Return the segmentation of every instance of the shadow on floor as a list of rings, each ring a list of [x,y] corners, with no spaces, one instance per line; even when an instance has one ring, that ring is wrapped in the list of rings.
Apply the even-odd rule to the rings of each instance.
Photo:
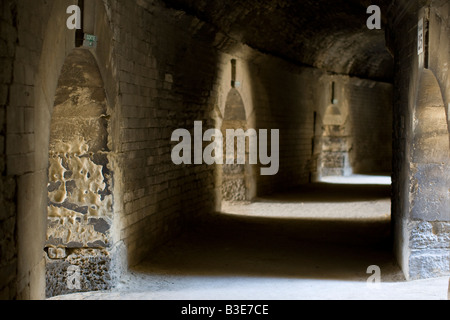
[[[391,219],[373,221],[364,219],[350,220],[251,217],[218,213],[204,218],[189,227],[184,234],[153,253],[149,259],[137,267],[135,271],[153,275],[182,276],[265,277],[301,279],[320,279],[366,281],[370,275],[366,273],[369,266],[376,265],[382,269],[383,282],[393,282],[404,281],[404,276],[394,260],[391,248]],[[257,200],[271,202],[312,201],[317,202],[320,217],[320,202],[369,201],[389,197],[390,188],[386,186],[339,186],[318,184],[310,188],[300,187],[285,193]]]
[[[293,188],[282,193],[278,193],[270,196],[257,198],[256,202],[274,202],[295,203],[311,203],[334,202],[357,202],[372,201],[391,197],[391,185],[365,185],[343,184],[319,183],[314,183],[316,184],[304,185]]]

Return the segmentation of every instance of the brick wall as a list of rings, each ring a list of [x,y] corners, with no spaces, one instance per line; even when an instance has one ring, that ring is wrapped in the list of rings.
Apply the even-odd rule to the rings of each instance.
[[[33,237],[32,231],[39,233],[45,223],[41,218],[33,214],[31,206],[27,208],[28,201],[34,198],[35,194],[33,190],[34,176],[36,170],[34,158],[35,146],[34,98],[34,79],[37,69],[46,19],[40,19],[49,15],[50,5],[24,1],[2,1],[1,30],[1,103],[1,146],[0,157],[2,177],[0,182],[2,186],[1,213],[0,223],[2,231],[0,264],[2,269],[0,283],[0,296],[8,298],[20,297],[28,298],[35,293],[30,286],[31,282],[38,283],[37,273],[43,271],[43,253],[38,249],[43,240],[42,233],[40,239],[34,238],[32,242],[28,243],[28,238]]]
[[[192,131],[196,120],[204,121],[204,126],[214,126],[208,118],[208,112],[213,108],[211,92],[215,81],[216,65],[216,53],[209,45],[211,35],[208,29],[202,30],[202,25],[192,17],[186,17],[175,11],[158,6],[146,5],[142,7],[130,1],[112,1],[112,21],[121,21],[116,41],[121,112],[122,117],[118,120],[120,135],[118,150],[122,175],[119,188],[123,193],[123,215],[121,219],[121,237],[128,249],[129,263],[133,264],[140,261],[151,249],[178,234],[187,221],[202,213],[213,211],[215,203],[214,184],[214,169],[206,166],[175,166],[171,160],[171,136],[173,131],[179,128],[184,128]]]

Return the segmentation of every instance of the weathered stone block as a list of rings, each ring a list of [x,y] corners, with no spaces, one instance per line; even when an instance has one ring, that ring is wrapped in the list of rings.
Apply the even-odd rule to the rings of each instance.
[[[417,250],[442,249],[450,249],[450,224],[448,223],[415,222],[411,222],[409,227],[410,231],[410,245],[411,249]]]
[[[450,275],[450,252],[447,250],[428,250],[425,252],[422,250],[412,250],[411,255],[409,261],[409,279],[412,280],[425,279],[437,277],[441,277]]]
[[[223,199],[227,201],[243,201],[247,200],[246,194],[245,181],[244,179],[229,179],[231,180],[224,181],[222,185],[222,191]]]

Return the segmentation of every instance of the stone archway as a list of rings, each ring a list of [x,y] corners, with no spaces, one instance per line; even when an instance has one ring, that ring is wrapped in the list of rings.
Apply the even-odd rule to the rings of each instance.
[[[14,266],[15,273],[11,275],[11,296],[20,299],[45,299],[45,288],[46,256],[43,251],[46,241],[46,237],[48,193],[47,189],[48,181],[49,142],[51,117],[59,75],[66,58],[72,51],[75,45],[75,31],[65,27],[65,13],[68,6],[75,3],[71,0],[60,1],[49,1],[44,5],[25,6],[19,10],[38,10],[32,15],[39,26],[31,38],[27,32],[22,33],[34,43],[33,58],[23,55],[23,60],[29,67],[27,75],[29,81],[26,96],[20,89],[13,93],[17,101],[25,101],[30,111],[27,115],[28,124],[31,129],[29,142],[36,146],[31,152],[11,162],[18,165],[8,166],[8,174],[16,178],[16,212],[17,216],[15,229],[17,241],[15,245],[17,259]],[[109,104],[116,115],[118,81],[115,70],[114,37],[110,22],[110,9],[107,2],[96,0],[95,19],[96,23],[95,33],[101,41],[93,52],[99,61],[107,61],[106,65],[99,64],[107,93]],[[121,206],[120,199],[115,198],[115,207]],[[23,31],[28,30],[29,24],[22,24]],[[116,151],[117,146],[114,139],[111,147]],[[113,115],[111,122],[116,122]],[[112,134],[120,130],[112,130]]]
[[[345,123],[345,119],[337,105],[330,105],[326,110],[323,118],[322,125],[323,130],[321,140],[321,150],[318,169],[319,169],[319,177],[334,176],[345,176],[351,174],[352,171],[349,160],[349,152],[350,148],[348,139],[344,125]]]
[[[110,288],[113,280],[111,264],[111,229],[113,221],[113,175],[109,160],[108,137],[109,117],[107,113],[107,104],[103,81],[94,56],[87,49],[74,49],[66,58],[57,86],[50,130],[49,157],[48,203],[48,222],[46,246],[46,286],[47,296],[52,296],[82,291],[104,290]]]
[[[222,198],[226,201],[244,201],[249,200],[248,190],[247,167],[248,161],[246,161],[247,165],[239,164],[235,160],[235,164],[226,164],[226,160],[222,168]],[[241,96],[238,90],[233,87],[228,93],[225,106],[224,117],[222,124],[221,130],[224,137],[227,136],[226,130],[237,130],[241,129],[246,132],[247,128],[247,124],[245,107]],[[236,149],[232,161],[237,159],[237,151]],[[224,148],[224,154],[226,154],[226,141],[225,139]],[[248,160],[248,149],[246,149],[246,160]]]

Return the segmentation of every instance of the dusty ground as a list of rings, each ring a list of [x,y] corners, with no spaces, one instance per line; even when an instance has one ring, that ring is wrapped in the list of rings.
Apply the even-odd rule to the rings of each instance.
[[[327,179],[334,184],[317,184],[312,187],[295,189],[289,192],[260,199],[250,204],[225,203],[221,214],[213,215],[177,239],[156,251],[145,261],[124,276],[119,287],[109,292],[86,293],[55,298],[65,300],[104,299],[137,300],[306,300],[310,299],[329,300],[375,300],[379,299],[402,300],[446,300],[448,290],[448,278],[406,282],[391,253],[390,236],[390,190],[387,178],[355,176],[345,180]],[[367,274],[368,267],[374,265],[381,268],[381,283],[379,287],[366,283],[371,274]]]

